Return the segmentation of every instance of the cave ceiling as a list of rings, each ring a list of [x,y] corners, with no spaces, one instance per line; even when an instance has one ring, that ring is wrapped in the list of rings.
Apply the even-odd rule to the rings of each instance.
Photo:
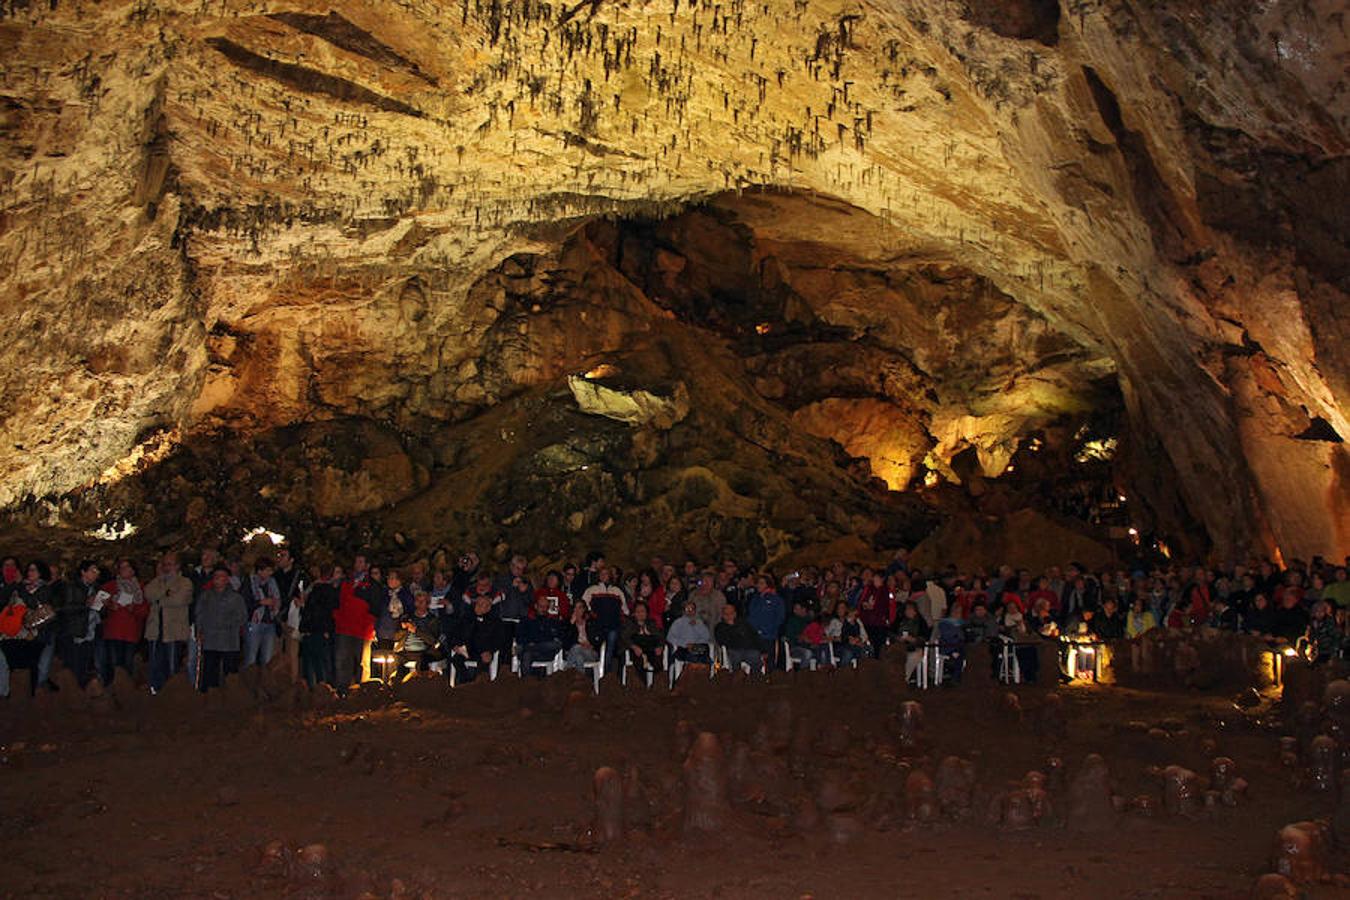
[[[222,502],[331,529],[362,516],[404,541],[452,539],[454,529],[510,545],[526,522],[585,540],[630,541],[637,523],[662,519],[693,553],[726,542],[774,557],[807,543],[903,541],[933,526],[933,510],[914,498],[925,478],[951,487],[1002,475],[1025,443],[1117,406],[1122,451],[1112,476],[1132,497],[1139,523],[1162,532],[1190,529],[1213,552],[1350,553],[1350,269],[1346,263],[1347,24],[1337,0],[1066,0],[666,2],[83,2],[0,3],[0,299],[9,335],[0,372],[0,500],[13,520],[85,528],[112,510],[184,540],[224,526]]]

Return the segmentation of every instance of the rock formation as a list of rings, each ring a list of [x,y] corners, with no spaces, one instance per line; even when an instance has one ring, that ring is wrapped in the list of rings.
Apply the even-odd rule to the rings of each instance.
[[[12,532],[47,541],[137,533],[150,544],[236,536],[259,524],[337,549],[358,542],[423,551],[461,539],[545,555],[595,544],[707,554],[721,546],[773,560],[816,546],[882,548],[920,539],[950,510],[997,516],[1038,501],[1028,482],[1115,454],[1099,479],[1128,497],[1130,523],[1186,552],[1344,555],[1350,545],[1350,326],[1347,319],[1347,23],[1335,0],[1166,0],[928,0],[663,4],[463,0],[459,3],[8,0],[0,4],[0,295],[9,334],[0,371],[0,496]]]

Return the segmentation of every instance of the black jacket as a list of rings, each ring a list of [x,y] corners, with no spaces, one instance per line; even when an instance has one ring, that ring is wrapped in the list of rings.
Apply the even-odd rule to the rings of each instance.
[[[719,622],[714,628],[714,641],[720,646],[736,650],[761,650],[760,639],[758,634],[748,620],[739,619],[733,624]]]
[[[472,614],[457,621],[457,627],[450,637],[449,643],[451,647],[465,646],[471,657],[500,650],[506,635],[504,624],[497,615],[495,609],[483,616]]]
[[[319,582],[313,586],[300,614],[300,633],[305,634],[315,634],[332,635],[335,629],[334,615],[339,603],[339,592],[338,587],[329,582]]]

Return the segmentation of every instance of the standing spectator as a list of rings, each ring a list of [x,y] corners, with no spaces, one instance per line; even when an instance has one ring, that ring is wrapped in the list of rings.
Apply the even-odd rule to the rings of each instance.
[[[874,571],[869,581],[863,588],[858,601],[859,617],[867,633],[874,657],[879,658],[885,647],[888,633],[893,617],[893,607],[894,599],[886,589],[884,574]]]
[[[66,668],[72,672],[80,686],[84,686],[94,671],[94,648],[100,617],[93,607],[95,594],[99,591],[100,575],[98,565],[87,558],[78,564],[75,579],[61,582],[59,591],[54,591],[53,599],[58,615],[57,638],[57,653]]]
[[[339,606],[334,614],[335,642],[335,686],[343,693],[354,682],[364,682],[369,671],[370,647],[375,638],[375,626],[379,603],[377,595],[370,582],[366,556],[356,555],[351,573],[339,586]]]
[[[197,602],[197,624],[201,642],[201,689],[205,691],[222,684],[225,675],[237,670],[237,659],[241,644],[240,634],[250,618],[245,600],[231,585],[231,572],[226,566],[218,565],[213,572],[210,584],[200,595]]]
[[[146,619],[149,614],[149,605],[130,559],[122,559],[117,564],[115,579],[103,585],[102,592],[106,594],[103,610],[103,637],[105,652],[103,679],[106,684],[112,681],[114,668],[119,667],[130,674],[136,648],[142,638]]]
[[[510,654],[515,641],[515,635],[521,621],[529,615],[534,606],[534,590],[526,571],[527,561],[522,555],[516,555],[510,560],[509,571],[499,578],[494,588],[501,597],[499,611],[503,625],[503,649],[506,655]]]
[[[29,668],[33,673],[30,688],[33,692],[46,683],[54,650],[56,624],[50,582],[50,570],[44,561],[34,560],[25,567],[20,581],[5,588],[5,606],[18,628],[1,642],[7,666],[4,676],[5,683],[0,686],[0,696],[8,695],[8,671],[17,668]],[[25,618],[40,607],[51,613],[51,618],[37,629],[30,628]]]
[[[305,588],[303,571],[287,546],[279,546],[276,551],[276,567],[273,577],[277,584],[281,602],[277,617],[282,644],[282,651],[287,661],[288,670],[293,681],[299,680],[299,610],[292,608],[301,597]]]
[[[623,620],[629,613],[627,600],[620,588],[610,582],[611,570],[602,557],[595,571],[596,581],[583,592],[582,600],[591,612],[596,627],[604,643],[608,670],[615,665],[615,654],[618,648]]]
[[[145,596],[150,606],[144,635],[149,642],[150,690],[157,693],[172,675],[178,671],[180,657],[184,655],[190,635],[189,611],[192,603],[194,591],[192,582],[181,573],[177,554],[170,552],[162,556],[156,577],[145,586]]]
[[[924,645],[928,643],[931,633],[931,627],[920,614],[918,605],[912,601],[907,601],[904,605],[895,625],[895,639],[905,651],[905,676],[907,680],[916,673],[922,663]]]
[[[243,592],[249,612],[249,620],[246,628],[243,658],[241,668],[269,663],[274,653],[277,634],[277,616],[281,603],[279,587],[273,577],[275,566],[271,558],[262,558],[257,561],[254,571],[243,582]]]
[[[1306,635],[1313,663],[1324,663],[1334,658],[1339,653],[1341,642],[1341,633],[1328,603],[1320,599],[1312,604]]]
[[[302,595],[292,602],[302,605],[299,625],[301,674],[311,688],[320,682],[334,683],[334,615],[339,605],[339,591],[345,574],[341,566],[334,565],[327,579],[321,577],[323,573],[317,567],[314,572],[315,580],[307,595]]]
[[[785,601],[772,589],[772,582],[769,576],[761,573],[756,580],[757,593],[750,600],[747,619],[760,638],[761,650],[767,654],[772,654],[786,616]]]

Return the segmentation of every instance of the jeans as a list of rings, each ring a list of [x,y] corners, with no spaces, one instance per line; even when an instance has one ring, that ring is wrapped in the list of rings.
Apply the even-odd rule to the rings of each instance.
[[[0,697],[8,697],[10,692],[10,669],[4,653],[0,651]]]
[[[799,645],[790,648],[791,655],[796,666],[809,668],[813,661],[819,666],[829,665],[829,652],[826,645],[815,646]]]
[[[240,667],[246,668],[252,665],[266,665],[272,658],[275,648],[277,635],[275,625],[271,623],[249,623],[246,627],[243,659]]]
[[[565,653],[565,663],[568,668],[583,672],[586,664],[595,662],[599,659],[596,651],[577,643]]]
[[[561,643],[557,641],[545,641],[521,646],[519,656],[521,675],[535,674],[531,664],[537,662],[551,662],[561,648]]]
[[[55,639],[48,638],[41,650],[37,659],[34,686],[40,688],[48,683],[52,662],[55,655]]]
[[[195,687],[200,688],[200,660],[201,646],[194,627],[191,631],[186,653],[185,666],[190,681]]]
[[[187,642],[179,641],[150,641],[149,646],[149,670],[150,686],[153,691],[158,691],[177,672],[179,656],[183,651]]]
[[[333,639],[331,635],[321,634],[306,634],[300,638],[300,657],[302,676],[312,689],[319,682],[334,683],[333,663]]]
[[[842,642],[836,642],[834,646],[835,659],[838,667],[844,667],[851,666],[855,660],[861,659],[857,648],[850,644]]]
[[[604,675],[617,669],[620,662],[617,656],[617,652],[621,633],[617,630],[613,630],[605,633],[604,637],[606,662]]]

